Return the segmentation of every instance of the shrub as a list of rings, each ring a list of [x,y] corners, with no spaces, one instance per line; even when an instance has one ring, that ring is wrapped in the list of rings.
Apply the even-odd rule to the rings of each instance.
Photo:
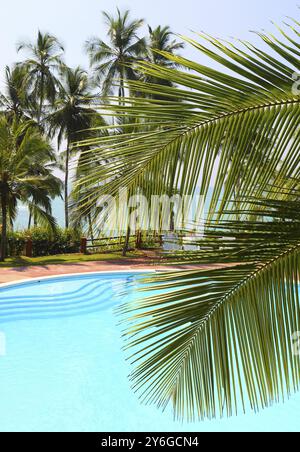
[[[19,256],[23,254],[27,238],[25,232],[17,231],[19,232],[9,232],[8,235],[8,256],[14,257]]]
[[[38,227],[30,230],[15,232],[10,232],[8,236],[8,250],[9,256],[18,256],[23,254],[27,239],[31,239],[33,243],[33,257],[37,257],[64,254],[75,253],[79,252],[80,246],[80,232],[70,229],[67,230],[59,229],[54,233],[44,228]]]

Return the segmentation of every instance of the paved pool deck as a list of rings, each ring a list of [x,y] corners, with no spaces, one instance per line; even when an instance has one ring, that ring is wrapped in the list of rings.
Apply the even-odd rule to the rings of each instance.
[[[85,262],[65,264],[59,264],[40,266],[35,266],[11,268],[0,268],[0,284],[20,281],[35,278],[73,274],[97,272],[123,271],[146,270],[160,271],[181,270],[197,269],[201,268],[205,269],[217,267],[215,265],[203,266],[176,266],[155,265],[144,259],[135,259],[137,260],[123,261],[112,261],[90,262]],[[220,265],[221,269],[227,265]]]

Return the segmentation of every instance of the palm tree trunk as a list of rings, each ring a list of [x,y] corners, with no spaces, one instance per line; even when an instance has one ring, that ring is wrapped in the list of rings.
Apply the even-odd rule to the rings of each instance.
[[[120,83],[118,95],[119,99],[119,105],[121,105],[122,93],[121,83]]]
[[[127,231],[127,232],[125,240],[125,243],[123,249],[123,254],[122,252],[123,257],[126,257],[127,251],[128,253],[129,246],[129,242],[131,233],[131,229],[129,225]]]
[[[119,106],[123,106],[124,104],[124,100],[123,91],[122,84],[121,82],[119,89],[118,97],[119,99]]]
[[[120,106],[124,105],[125,91],[124,78],[124,74],[122,74],[121,77],[122,77],[120,81],[118,96],[119,98],[119,104]]]
[[[28,226],[28,230],[32,229],[31,228],[32,218],[32,213],[30,209],[29,211],[29,215]]]
[[[43,107],[44,97],[44,74],[42,71],[41,76],[41,93],[39,108],[37,120],[38,125],[40,128],[41,123]]]
[[[41,127],[42,113],[43,109],[44,97],[44,74],[42,71],[41,76],[41,89],[40,98],[38,115],[37,119],[37,123],[39,128]],[[34,227],[37,227],[37,219],[35,213],[33,216]],[[30,213],[29,224],[29,228],[30,230],[32,218],[32,213]]]
[[[94,240],[93,227],[92,221],[91,214],[88,215],[89,230],[89,234],[92,241],[92,244],[94,244]]]
[[[3,263],[6,257],[7,241],[7,212],[6,197],[4,193],[2,193],[1,198],[1,203],[2,223],[1,239],[0,250],[0,261]]]
[[[69,169],[70,151],[70,147],[69,140],[68,138],[66,154],[65,171],[65,187],[64,191],[65,211],[65,228],[68,229],[69,227],[69,212],[68,199],[69,193],[68,189],[69,177]]]

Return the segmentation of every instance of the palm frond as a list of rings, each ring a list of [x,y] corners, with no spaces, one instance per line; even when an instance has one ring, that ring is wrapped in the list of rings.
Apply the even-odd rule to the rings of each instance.
[[[31,214],[35,217],[38,223],[42,226],[46,228],[48,228],[53,232],[55,233],[57,231],[58,225],[56,220],[52,215],[42,208],[33,202],[29,200],[27,200],[26,204],[30,210]]]
[[[139,96],[125,99],[121,106],[117,104],[117,99],[112,98],[114,105],[101,106],[101,111],[114,116],[127,115],[138,117],[140,126],[135,134],[113,135],[86,144],[98,146],[98,152],[109,162],[105,168],[96,166],[89,176],[90,181],[98,180],[98,188],[95,192],[94,202],[103,192],[116,193],[121,185],[125,184],[132,194],[141,185],[145,174],[153,174],[157,184],[157,194],[161,194],[161,187],[169,185],[171,190],[187,195],[195,193],[198,188],[201,195],[211,202],[209,212],[224,211],[234,197],[235,186],[239,185],[239,196],[250,198],[258,186],[261,194],[267,185],[275,184],[283,178],[297,177],[299,173],[299,114],[300,96],[293,93],[294,60],[298,51],[294,47],[294,58],[287,54],[272,36],[263,40],[278,54],[277,65],[273,64],[274,57],[266,51],[257,50],[245,43],[236,46],[202,35],[208,46],[194,40],[186,39],[191,45],[223,66],[225,73],[175,55],[160,52],[166,59],[179,65],[184,70],[172,69],[145,62],[138,62],[137,69],[148,77],[169,80],[175,86],[166,86],[136,81],[126,83],[132,93],[139,92]],[[148,98],[151,94],[157,95],[162,95],[164,100]],[[88,183],[88,178],[78,183]],[[214,186],[212,195],[209,189]],[[145,195],[152,195],[146,191]]]
[[[297,216],[298,220],[291,222],[283,222],[269,212],[269,220],[265,222],[265,209],[259,209],[256,213],[259,219],[254,222],[232,221],[215,225],[214,229],[198,242],[200,250],[188,253],[189,263],[206,264],[203,268],[157,275],[147,280],[151,296],[124,305],[119,309],[126,322],[127,326],[125,335],[135,368],[131,375],[134,389],[139,393],[143,401],[165,409],[172,400],[177,418],[191,421],[225,415],[229,416],[250,409],[256,410],[268,407],[277,402],[284,400],[300,387],[300,360],[293,352],[292,339],[295,332],[299,331],[300,323],[299,281],[300,259],[300,241],[299,202],[287,201],[291,217]],[[173,255],[172,260],[182,264],[182,257]],[[265,208],[276,205],[266,200]]]
[[[144,400],[165,408],[172,399],[177,418],[196,419],[234,413],[249,406],[255,410],[280,400],[299,388],[300,376],[300,360],[292,354],[291,337],[300,328],[299,279],[300,227],[295,211],[300,207],[290,192],[299,187],[299,143],[300,95],[293,90],[295,70],[299,67],[299,24],[294,21],[287,31],[279,29],[279,36],[260,34],[264,44],[263,50],[246,42],[228,43],[201,33],[199,40],[185,38],[186,42],[221,66],[221,71],[164,51],[160,55],[181,69],[140,61],[135,68],[144,80],[170,80],[171,86],[135,81],[126,83],[130,92],[140,94],[122,99],[122,104],[112,97],[110,104],[98,106],[103,112],[114,117],[136,118],[130,123],[106,127],[107,136],[85,141],[86,155],[98,156],[105,164],[89,168],[89,160],[82,159],[82,175],[75,189],[87,194],[78,200],[81,213],[93,211],[101,194],[118,195],[120,188],[126,187],[130,196],[142,191],[147,196],[178,193],[184,196],[200,194],[208,211],[205,217],[205,233],[194,252],[170,256],[173,262],[210,265],[183,272],[162,274],[150,280],[150,290],[157,291],[151,297],[124,305],[120,310],[128,325],[126,336],[133,351],[132,360],[136,367],[132,374],[134,386]]]

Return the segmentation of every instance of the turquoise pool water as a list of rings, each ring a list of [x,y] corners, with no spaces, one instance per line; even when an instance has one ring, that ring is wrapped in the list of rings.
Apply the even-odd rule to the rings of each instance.
[[[114,310],[118,303],[137,296],[136,290],[138,275],[127,273],[67,277],[28,283],[0,289],[0,338],[6,338],[6,355],[0,357],[0,431],[79,431],[88,432],[121,431],[126,432],[151,431],[155,432],[174,431],[300,431],[300,395],[295,395],[287,402],[257,414],[242,415],[236,418],[193,424],[184,424],[173,422],[172,411],[161,413],[154,407],[141,405],[131,390],[127,377],[129,370],[122,351],[121,331]]]

